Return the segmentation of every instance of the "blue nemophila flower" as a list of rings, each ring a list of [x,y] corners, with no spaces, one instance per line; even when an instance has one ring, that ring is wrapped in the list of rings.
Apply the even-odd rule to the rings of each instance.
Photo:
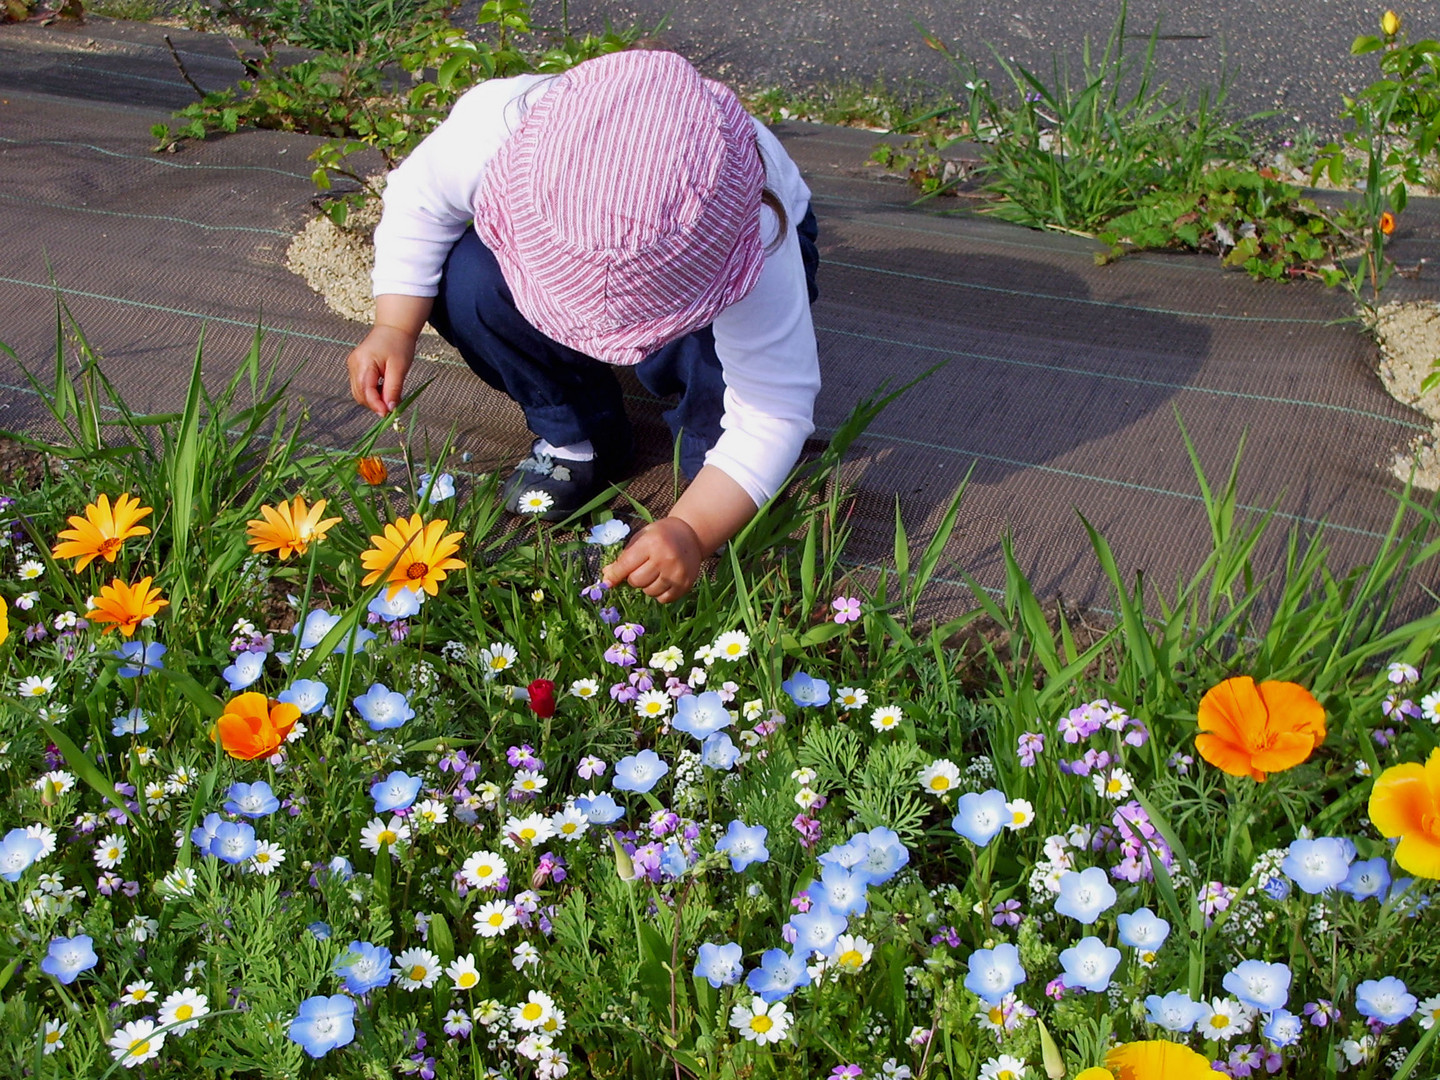
[[[448,473],[441,473],[437,476],[427,472],[420,475],[419,480],[418,498],[423,501],[428,501],[432,506],[455,496],[454,476]]]
[[[260,651],[245,651],[236,656],[233,662],[222,671],[222,676],[227,682],[228,688],[232,693],[242,691],[258,680],[263,674],[267,653]]]
[[[391,953],[388,948],[357,940],[352,941],[346,953],[337,959],[333,972],[344,980],[344,988],[352,994],[360,995],[388,985],[391,980]]]
[[[80,974],[96,966],[98,957],[93,948],[93,938],[84,934],[69,938],[59,937],[52,939],[46,956],[41,962],[41,969],[65,985],[72,984]]]
[[[981,793],[969,792],[961,796],[956,804],[957,812],[952,821],[952,827],[958,834],[982,848],[1000,833],[1010,818],[1005,795],[997,789],[991,789]]]
[[[143,710],[136,706],[123,714],[112,718],[112,735],[119,737],[140,735],[148,731],[150,726]]]
[[[1092,925],[1103,912],[1113,906],[1117,898],[1116,890],[1110,885],[1106,871],[1099,867],[1092,867],[1082,871],[1066,871],[1059,879],[1059,894],[1054,903],[1057,914],[1068,915],[1084,925]]]
[[[353,866],[347,858],[338,855],[331,858],[327,865],[328,872],[339,881],[348,881],[355,876]]]
[[[585,539],[586,544],[606,546],[620,543],[626,539],[630,533],[630,527],[623,521],[613,518],[593,525]]]
[[[266,817],[279,809],[280,803],[269,784],[264,781],[258,781],[252,784],[237,782],[232,785],[227,794],[227,800],[224,805],[226,812],[252,818]]]
[[[1385,1026],[1391,1026],[1399,1023],[1413,1014],[1418,1006],[1418,1000],[1415,995],[1409,993],[1405,983],[1395,976],[1387,976],[1378,980],[1364,980],[1356,986],[1356,1009],[1360,1014]]]
[[[1208,1009],[1204,1003],[1194,1001],[1186,991],[1175,990],[1162,996],[1151,994],[1145,1000],[1147,1021],[1172,1032],[1189,1032],[1206,1016]]]
[[[1063,985],[1069,989],[1083,989],[1089,992],[1103,992],[1108,988],[1111,976],[1122,958],[1119,950],[1105,945],[1100,939],[1094,936],[1087,936],[1079,941],[1076,945],[1060,952],[1060,960],[1064,970],[1060,977]]]
[[[1027,975],[1021,963],[1018,950],[1014,944],[1004,943],[993,949],[980,949],[973,951],[968,961],[968,972],[964,980],[964,986],[988,1005],[997,1005],[1022,982],[1026,981]]]
[[[827,682],[814,678],[802,671],[797,671],[790,679],[782,682],[782,688],[792,699],[797,707],[820,707],[830,703],[830,689]]]
[[[387,596],[388,590],[383,590],[373,598],[366,610],[386,622],[392,622],[411,617],[418,614],[427,595],[423,590],[417,591],[406,588],[398,591],[392,596]]]
[[[1268,963],[1258,960],[1244,960],[1224,976],[1222,986],[1243,1004],[1262,1012],[1270,1012],[1283,1007],[1287,1002],[1292,976],[1290,969],[1284,963]]]
[[[715,691],[709,691],[699,694],[686,694],[676,702],[672,727],[688,734],[701,741],[731,724],[731,718],[721,695]]]
[[[1133,913],[1117,915],[1118,936],[1121,943],[1134,948],[1149,952],[1158,951],[1168,937],[1170,930],[1170,925],[1167,920],[1159,917],[1147,907],[1143,907]]]
[[[353,705],[372,730],[377,731],[397,728],[413,718],[415,713],[404,694],[397,691],[392,691],[379,682],[371,684],[366,693],[353,699]]]
[[[298,1014],[291,1023],[287,1034],[290,1040],[298,1044],[312,1059],[318,1059],[330,1051],[353,1041],[355,1034],[354,1022],[355,1004],[354,999],[341,994],[330,996],[315,996],[305,999],[300,1005]]]
[[[795,932],[795,949],[805,955],[815,951],[829,955],[840,934],[847,930],[847,920],[844,915],[821,904],[812,905],[808,912],[797,914],[791,917],[790,924]]]
[[[39,838],[30,836],[25,828],[17,828],[9,831],[0,842],[0,877],[9,882],[16,882],[27,868],[35,862],[44,846]]]
[[[316,648],[335,625],[340,622],[341,616],[317,608],[308,613],[303,623],[297,623],[292,632],[298,639],[299,649],[306,650]],[[345,653],[352,647],[357,650],[362,648],[365,643],[374,639],[375,634],[371,631],[358,627],[340,641],[332,651],[335,655]],[[276,653],[283,663],[289,664],[294,656],[290,653]]]
[[[332,935],[332,927],[326,922],[317,920],[308,924],[306,928],[309,933],[317,940],[328,940]]]
[[[163,658],[169,649],[161,643],[144,643],[130,640],[109,654],[125,662],[117,670],[117,676],[124,678],[134,678],[164,668]]]
[[[1304,1020],[1283,1008],[1273,1010],[1263,1027],[1261,1034],[1275,1046],[1282,1049],[1298,1043],[1304,1032]]]
[[[1280,868],[1306,894],[1317,895],[1339,886],[1348,876],[1349,866],[1355,855],[1354,844],[1346,838],[1324,837],[1315,839],[1298,839],[1292,842]]]
[[[300,711],[302,715],[309,715],[324,707],[328,694],[328,685],[315,680],[299,679],[277,695],[279,701],[294,704]]]
[[[209,848],[209,854],[230,864],[239,864],[251,858],[257,850],[257,842],[254,828],[247,823],[222,821],[215,829]]]
[[[600,793],[592,795],[576,797],[575,806],[592,825],[608,825],[620,819],[624,813],[623,808],[607,793]]]
[[[857,835],[849,842],[859,845],[860,857],[850,868],[866,879],[869,885],[881,885],[889,881],[909,862],[909,852],[895,831],[883,827],[879,827]]]
[[[742,820],[736,819],[730,822],[725,835],[716,843],[716,851],[730,855],[732,870],[738,873],[744,871],[751,863],[768,861],[769,853],[765,843],[769,832],[763,825],[747,826]]]
[[[768,1003],[778,1001],[787,996],[796,989],[810,984],[811,980],[804,957],[790,954],[779,948],[773,948],[762,954],[759,968],[750,971],[745,981],[748,988]]]
[[[624,757],[615,764],[612,780],[612,785],[616,790],[636,792],[642,794],[649,792],[660,779],[669,772],[669,766],[653,750],[644,749],[637,754]]]
[[[380,814],[407,809],[415,802],[423,782],[421,776],[412,776],[402,771],[397,770],[391,772],[386,778],[373,784],[370,789],[370,795],[374,801],[375,813]]]
[[[1372,859],[1352,862],[1345,879],[1337,887],[1358,901],[1380,897],[1391,885],[1391,876],[1387,860],[1383,857],[1376,857]]]
[[[741,750],[734,743],[728,734],[722,731],[708,736],[702,744],[700,751],[701,764],[708,768],[720,771],[727,771],[733,768],[741,755]]]
[[[217,813],[212,812],[207,814],[200,824],[193,828],[191,834],[191,841],[202,855],[208,856],[212,854],[212,845],[219,826],[224,823],[224,819]]]
[[[700,946],[693,977],[706,979],[715,988],[738,983],[743,969],[741,945],[732,942],[721,945],[706,942]]]
[[[823,866],[820,880],[812,883],[806,890],[813,904],[825,906],[845,916],[864,914],[868,907],[867,882],[864,876],[834,864]]]
[[[667,880],[675,880],[682,876],[691,864],[690,860],[681,845],[675,841],[670,841],[664,848],[659,861],[659,869]]]

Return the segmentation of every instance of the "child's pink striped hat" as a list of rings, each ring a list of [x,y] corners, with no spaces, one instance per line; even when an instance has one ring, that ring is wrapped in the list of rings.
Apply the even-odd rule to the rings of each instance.
[[[709,324],[721,310],[743,298],[759,278],[764,256],[759,221],[764,174],[752,121],[731,89],[702,77],[687,61],[673,53],[637,50],[606,55],[581,64],[557,78],[531,106],[518,127],[489,162],[475,199],[475,228],[496,257],[519,311],[549,338],[610,364],[632,365],[671,340]]]

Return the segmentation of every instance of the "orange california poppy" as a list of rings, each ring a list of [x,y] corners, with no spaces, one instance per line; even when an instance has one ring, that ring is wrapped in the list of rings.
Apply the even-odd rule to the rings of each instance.
[[[247,524],[250,545],[255,552],[277,551],[280,559],[285,561],[292,553],[305,554],[311,541],[320,542],[329,528],[340,521],[339,517],[320,519],[327,502],[323,498],[308,508],[303,497],[297,494],[292,503],[282,502],[275,506],[263,505],[259,508],[264,519],[252,519]]]
[[[449,521],[442,519],[425,524],[418,513],[409,519],[401,518],[385,526],[384,535],[371,535],[372,548],[361,554],[362,564],[370,573],[361,580],[364,587],[383,579],[388,582],[387,598],[393,598],[403,587],[418,592],[423,589],[432,596],[436,595],[439,582],[447,576],[446,571],[463,568],[466,563],[452,557],[459,549],[460,532],[444,534]]]
[[[1382,234],[1388,237],[1394,232],[1396,225],[1396,219],[1392,213],[1386,211],[1381,214],[1379,220],[1379,228]]]
[[[52,551],[53,558],[76,558],[75,571],[82,571],[94,558],[101,557],[112,564],[123,542],[130,537],[148,534],[151,529],[135,523],[153,512],[152,508],[140,506],[139,501],[127,493],[121,493],[112,508],[107,495],[101,494],[96,502],[85,506],[84,516],[71,516],[67,519],[72,527],[59,533],[59,541]]]
[[[1208,1058],[1183,1044],[1162,1040],[1129,1042],[1112,1048],[1106,1055],[1106,1064],[1118,1080],[1209,1080],[1225,1075],[1214,1070]]]
[[[131,637],[141,622],[158,612],[161,607],[168,605],[168,601],[160,598],[159,588],[151,588],[152,578],[147,576],[133,587],[118,578],[102,588],[100,596],[93,601],[93,607],[86,612],[86,618],[92,622],[113,624],[126,638]]]
[[[1369,817],[1385,838],[1401,838],[1394,852],[1395,863],[1407,872],[1423,878],[1440,879],[1440,749],[1434,749],[1425,764],[1407,763],[1388,768],[1375,781],[1369,801]]]
[[[1229,774],[1264,781],[1268,773],[1286,770],[1305,761],[1326,736],[1324,709],[1306,689],[1292,682],[1268,681],[1257,684],[1247,675],[1225,680],[1204,694],[1198,709],[1199,734],[1195,737],[1198,751],[1205,760]]]
[[[301,715],[298,706],[289,703],[271,702],[263,693],[249,692],[240,695],[226,704],[224,713],[217,721],[213,737],[218,737],[223,748],[231,757],[243,760],[252,760],[273,755],[286,738]]]
[[[372,456],[357,458],[356,471],[360,478],[368,485],[377,486],[384,484],[388,477],[388,469],[381,458]]]

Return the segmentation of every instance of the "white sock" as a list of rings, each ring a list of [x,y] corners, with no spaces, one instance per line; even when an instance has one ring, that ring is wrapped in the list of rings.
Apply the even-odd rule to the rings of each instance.
[[[541,437],[532,445],[532,453],[538,455],[546,455],[560,460],[589,461],[594,459],[595,455],[593,445],[589,440],[558,447],[554,446]]]

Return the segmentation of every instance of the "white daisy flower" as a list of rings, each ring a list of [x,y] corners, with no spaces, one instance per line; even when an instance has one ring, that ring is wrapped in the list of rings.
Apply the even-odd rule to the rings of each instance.
[[[1246,1009],[1240,1002],[1230,999],[1214,998],[1206,1007],[1206,1013],[1196,1025],[1196,1031],[1202,1033],[1205,1039],[1228,1041],[1245,1032],[1250,1026],[1250,1018]]]
[[[498,675],[514,666],[518,660],[518,654],[514,647],[505,642],[495,642],[480,651],[480,660],[487,680],[493,679]]]
[[[836,691],[835,700],[838,707],[843,711],[861,707],[869,702],[868,694],[864,689],[849,687],[841,687]]]
[[[716,658],[734,661],[744,657],[749,653],[750,637],[742,631],[734,630],[720,635],[711,647],[713,653]]]
[[[541,490],[533,489],[521,493],[518,499],[517,508],[518,512],[524,514],[539,514],[544,513],[552,507],[554,502],[552,496]]]
[[[831,961],[836,971],[851,974],[859,973],[870,960],[873,953],[873,945],[861,935],[840,934],[837,940]]]
[[[434,799],[425,799],[416,804],[412,809],[412,818],[422,826],[431,827],[445,824],[449,819],[449,809],[444,803]]]
[[[473,921],[476,932],[487,938],[497,937],[516,924],[518,917],[517,909],[511,904],[503,900],[494,900],[481,905],[474,915]]]
[[[527,1001],[509,1008],[508,1015],[510,1026],[515,1030],[532,1031],[542,1027],[553,1015],[555,1009],[553,999],[542,991],[534,990],[528,992]]]
[[[957,765],[947,759],[937,759],[929,766],[921,770],[917,779],[922,789],[935,796],[942,796],[952,791],[959,783],[960,771]]]
[[[512,816],[507,819],[503,831],[502,846],[518,850],[521,845],[531,846],[540,844],[554,835],[554,828],[548,817],[537,812],[521,818]]]
[[[573,696],[583,699],[595,698],[599,692],[598,682],[594,679],[585,678],[573,681],[570,687],[570,692]]]
[[[881,706],[872,711],[870,721],[872,727],[878,731],[890,731],[898,727],[903,718],[903,712],[899,706]]]
[[[445,969],[445,973],[458,991],[471,991],[478,985],[480,978],[474,957],[468,954],[455,960]]]
[[[634,704],[634,708],[636,715],[642,718],[658,718],[666,716],[669,712],[671,707],[671,698],[665,691],[652,689],[639,695]]]
[[[417,947],[413,947],[403,951],[396,957],[394,973],[401,988],[411,992],[432,987],[441,973],[441,966],[439,957],[428,949]]]
[[[57,1020],[46,1019],[42,1039],[43,1053],[47,1056],[65,1047],[63,1038],[68,1030],[68,1023]]]
[[[544,774],[533,770],[517,770],[511,785],[511,791],[536,794],[547,785],[548,779]]]
[[[43,697],[54,691],[56,681],[54,676],[46,676],[42,677],[33,675],[26,677],[20,681],[18,688],[19,695],[23,697]]]
[[[402,843],[408,842],[411,836],[410,826],[400,817],[392,816],[388,823],[378,817],[372,819],[361,831],[361,846],[373,854],[378,854],[382,844],[388,844],[392,857],[398,858],[399,854],[396,849]]]
[[[185,987],[166,996],[160,1008],[158,1022],[160,1027],[167,1027],[173,1024],[177,1025],[168,1034],[179,1035],[198,1027],[198,1020],[209,1013],[208,998],[189,987]]]
[[[97,845],[93,853],[93,857],[96,864],[103,869],[112,869],[122,862],[126,854],[127,846],[124,837],[117,834],[108,834]]]
[[[1033,822],[1035,815],[1034,807],[1028,800],[1022,799],[1007,801],[1006,807],[1009,818],[1005,824],[1006,828],[1012,831],[1017,831],[1026,827]]]
[[[787,1035],[791,1020],[783,1000],[768,1005],[761,997],[753,997],[748,1004],[736,1004],[731,1011],[729,1022],[731,1027],[739,1030],[743,1038],[760,1045],[779,1042]]]
[[[589,820],[587,816],[579,811],[573,803],[567,805],[550,819],[556,835],[563,840],[570,841],[578,840],[589,827]]]
[[[140,980],[126,985],[120,1002],[125,1005],[136,1005],[145,1004],[157,1000],[157,996],[154,990],[154,985],[151,981]]]
[[[1125,799],[1133,789],[1133,780],[1123,769],[1115,768],[1106,773],[1097,773],[1090,777],[1097,794],[1112,801],[1119,801]]]
[[[166,1038],[166,1033],[156,1031],[156,1024],[147,1017],[125,1023],[106,1041],[112,1050],[112,1058],[130,1068],[150,1060],[158,1056]]]
[[[472,888],[492,887],[499,879],[505,877],[508,871],[508,865],[505,859],[497,853],[485,850],[480,850],[467,857],[461,868],[462,879]]]
[[[46,569],[43,563],[37,560],[27,560],[21,563],[18,573],[20,580],[35,580],[44,575]]]
[[[256,845],[256,850],[249,861],[248,865],[251,870],[263,876],[269,876],[285,861],[286,853],[284,848],[268,841],[259,840]]]

